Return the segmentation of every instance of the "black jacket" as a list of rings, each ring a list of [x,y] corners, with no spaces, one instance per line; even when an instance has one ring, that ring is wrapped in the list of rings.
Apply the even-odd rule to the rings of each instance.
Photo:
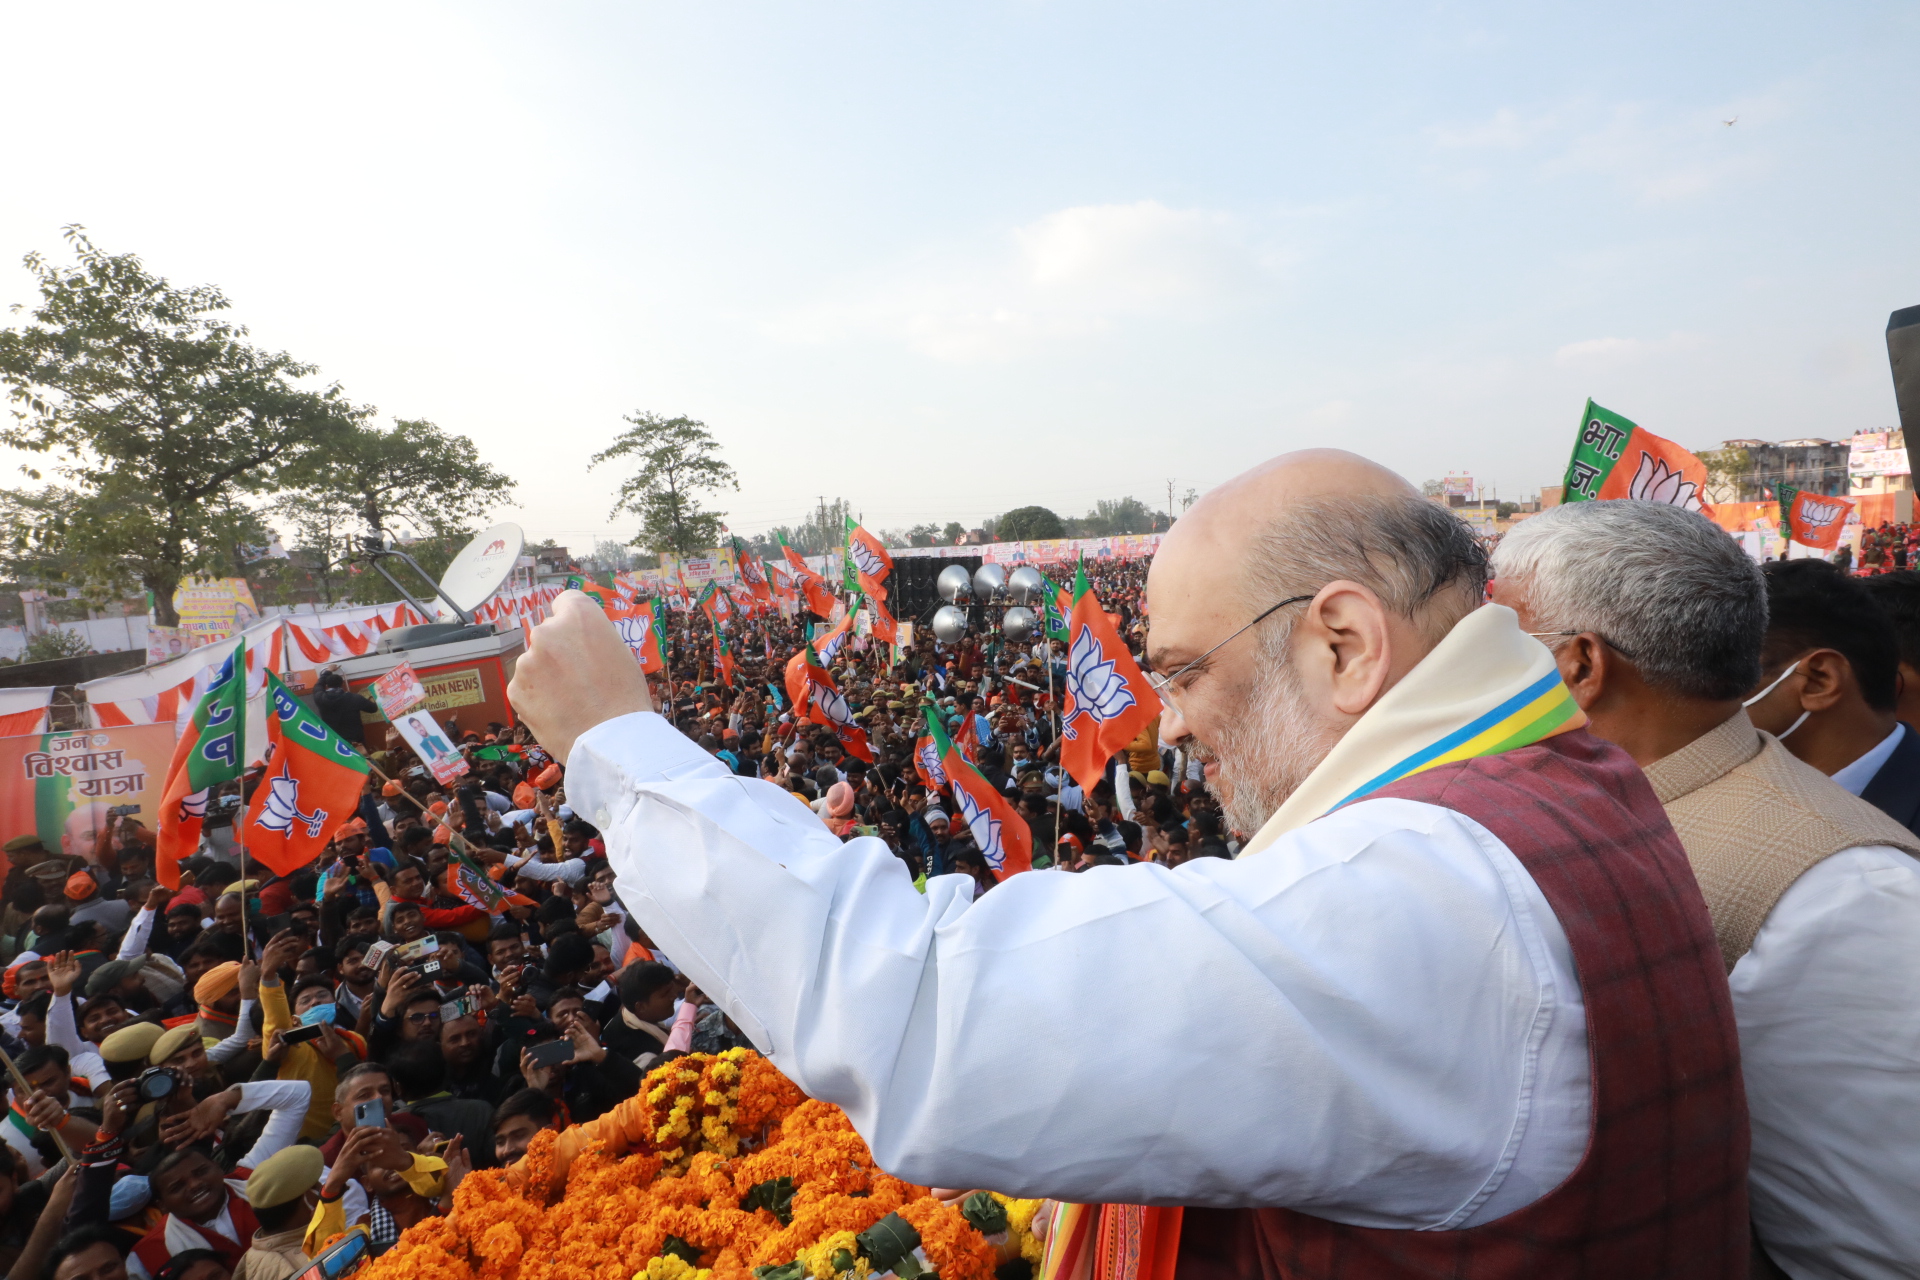
[[[1916,834],[1920,834],[1920,732],[1907,725],[1893,752],[1863,790],[1860,797],[1874,805]]]

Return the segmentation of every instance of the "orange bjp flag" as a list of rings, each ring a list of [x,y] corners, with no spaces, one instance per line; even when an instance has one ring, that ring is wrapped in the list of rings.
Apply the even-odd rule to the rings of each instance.
[[[812,645],[808,644],[790,659],[785,670],[786,689],[797,718],[830,727],[845,752],[870,764],[875,761],[865,731],[854,721],[850,706],[832,678],[821,663]]]
[[[1089,790],[1102,778],[1108,761],[1161,712],[1161,704],[1088,583],[1083,559],[1076,569],[1073,605],[1068,621],[1069,633],[1065,699],[1062,711],[1062,764],[1083,789]]]
[[[1777,482],[1774,487],[1780,513],[1781,533],[1790,543],[1795,541],[1814,548],[1831,551],[1837,546],[1855,504],[1851,499],[1809,492],[1783,482]]]

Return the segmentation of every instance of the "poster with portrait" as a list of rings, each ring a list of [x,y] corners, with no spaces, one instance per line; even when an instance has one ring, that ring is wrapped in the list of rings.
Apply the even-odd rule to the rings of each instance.
[[[174,727],[171,723],[21,735],[0,739],[0,843],[21,835],[37,835],[48,850],[91,860],[99,832],[112,822],[111,810],[126,807],[149,830],[157,829],[159,805],[175,739]]]
[[[445,788],[470,771],[469,767],[449,731],[436,721],[429,708],[423,705],[392,720],[393,726],[425,765],[437,784]]]

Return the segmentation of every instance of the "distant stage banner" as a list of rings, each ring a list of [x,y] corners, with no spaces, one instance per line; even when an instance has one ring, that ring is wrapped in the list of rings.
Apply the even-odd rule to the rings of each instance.
[[[109,809],[134,805],[135,817],[150,830],[157,830],[159,804],[175,738],[174,726],[170,723],[35,734],[0,739],[0,843],[21,835],[37,835],[49,851],[91,859],[99,831],[109,824]]]

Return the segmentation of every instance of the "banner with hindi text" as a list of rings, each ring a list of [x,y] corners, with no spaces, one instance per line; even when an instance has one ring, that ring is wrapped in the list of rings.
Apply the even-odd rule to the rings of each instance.
[[[37,835],[48,850],[90,859],[99,831],[109,823],[109,808],[131,806],[137,819],[150,830],[157,829],[158,808],[175,740],[175,727],[168,723],[34,734],[0,739],[0,844],[19,835]]]

